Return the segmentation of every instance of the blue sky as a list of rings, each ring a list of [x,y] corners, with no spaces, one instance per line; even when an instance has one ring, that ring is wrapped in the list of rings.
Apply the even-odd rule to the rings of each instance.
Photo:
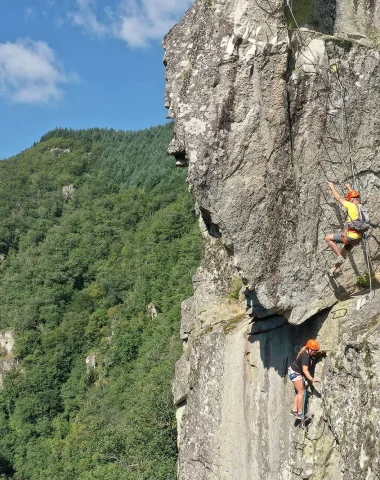
[[[27,148],[45,133],[58,126],[75,128],[104,127],[119,129],[139,129],[165,122],[164,95],[165,83],[162,59],[164,53],[161,47],[162,37],[192,4],[192,0],[0,0],[0,158],[6,158]]]

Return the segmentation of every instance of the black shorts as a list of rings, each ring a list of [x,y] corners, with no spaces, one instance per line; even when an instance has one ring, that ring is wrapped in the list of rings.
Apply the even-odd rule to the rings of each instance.
[[[352,250],[354,246],[359,245],[362,240],[362,238],[354,239],[347,237],[349,244],[344,244],[344,243],[343,238],[344,232],[340,232],[333,235],[333,241],[337,243],[342,243],[347,251],[351,251]]]

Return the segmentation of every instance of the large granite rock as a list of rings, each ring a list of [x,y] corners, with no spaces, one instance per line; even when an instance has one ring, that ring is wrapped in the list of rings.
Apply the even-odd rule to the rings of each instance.
[[[13,330],[6,330],[1,332],[0,333],[0,355],[7,355],[13,352],[14,344],[15,343],[14,332]]]
[[[335,32],[341,35],[358,40],[365,44],[378,46],[380,42],[380,2],[377,0],[342,0],[336,2],[336,13]]]
[[[12,371],[16,369],[20,364],[19,359],[15,358],[14,354],[14,350],[15,336],[13,330],[6,330],[1,332],[0,333],[0,389],[3,385],[4,379],[7,373]]]
[[[378,399],[378,393],[380,389],[380,300],[378,295],[374,301],[365,303],[359,314],[357,310],[340,322],[338,345],[333,350],[326,374],[326,378],[324,392],[325,414],[339,449],[342,460],[342,478],[357,480],[363,479],[374,480],[380,478],[380,405]]]
[[[188,179],[210,236],[221,240],[235,268],[235,275],[239,275],[255,285],[259,300],[265,308],[275,310],[293,323],[299,323],[352,291],[356,275],[362,275],[367,269],[363,248],[357,248],[338,281],[329,281],[326,274],[334,259],[324,240],[326,233],[342,229],[343,217],[327,186],[328,178],[356,183],[375,214],[380,205],[378,112],[380,105],[378,86],[380,79],[379,52],[355,42],[307,30],[293,31],[290,44],[284,2],[277,0],[264,7],[257,2],[203,1],[197,2],[165,39],[167,74],[167,104],[170,116],[176,119],[175,136],[169,150],[178,159],[186,158],[189,165]],[[370,248],[378,248],[374,241]]]
[[[299,478],[314,480],[374,480],[379,478],[379,411],[374,398],[380,384],[376,368],[380,365],[379,338],[380,301],[376,298],[352,297],[368,269],[368,251],[374,270],[380,258],[378,232],[373,230],[368,242],[354,249],[338,278],[330,279],[326,274],[335,258],[324,242],[325,234],[343,229],[343,217],[326,183],[333,178],[342,194],[345,182],[350,182],[361,191],[377,221],[380,204],[380,107],[379,2],[359,0],[292,0],[299,29],[288,28],[294,21],[284,0],[198,0],[164,40],[169,117],[176,119],[175,134],[169,150],[181,166],[188,165],[188,181],[197,203],[205,245],[205,257],[194,279],[195,296],[183,305],[182,337],[186,351],[177,368],[173,389],[179,412],[179,480],[237,479],[288,480]],[[317,375],[322,375],[322,386],[316,386],[308,403],[315,419],[307,432],[295,427],[288,414],[295,391],[285,375],[288,364],[309,337],[316,337],[331,353],[317,367]]]
[[[178,364],[173,388],[175,399],[181,410],[179,480],[202,480],[220,478],[231,480],[259,479],[264,480],[287,480],[299,478],[314,480],[373,480],[378,479],[380,450],[380,411],[376,396],[380,386],[380,298],[370,301],[365,297],[354,297],[333,307],[329,312],[321,313],[299,326],[282,323],[275,317],[251,323],[251,319],[245,317],[231,328],[222,323],[192,335],[185,355]],[[313,421],[307,431],[302,430],[288,414],[294,397],[294,389],[287,377],[287,366],[309,337],[316,338],[329,352],[327,357],[317,364],[315,376],[322,376],[322,384],[315,383],[308,397],[308,412],[314,415]],[[358,302],[365,303],[358,312]]]

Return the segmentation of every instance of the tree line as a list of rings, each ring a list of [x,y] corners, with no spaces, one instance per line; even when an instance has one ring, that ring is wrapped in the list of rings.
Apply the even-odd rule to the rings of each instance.
[[[186,186],[185,171],[173,168],[173,160],[165,153],[172,134],[172,124],[136,132],[97,129],[83,130],[56,129],[43,136],[33,147],[0,164],[0,250],[3,260],[0,266],[0,329],[15,329],[16,344],[13,355],[21,359],[22,367],[7,375],[0,396],[0,477],[18,480],[149,480],[171,480],[176,478],[176,426],[170,386],[175,363],[181,352],[179,338],[180,302],[192,293],[191,279],[202,253],[192,199]],[[154,319],[147,309],[151,303],[157,307],[158,314]],[[70,184],[74,193],[66,198],[61,189]],[[92,355],[94,366],[86,365],[85,358]]]

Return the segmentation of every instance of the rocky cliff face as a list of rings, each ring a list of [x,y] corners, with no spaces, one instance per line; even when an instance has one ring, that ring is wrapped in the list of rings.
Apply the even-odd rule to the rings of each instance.
[[[6,373],[11,371],[15,369],[19,366],[19,360],[14,357],[13,349],[15,340],[14,337],[14,330],[7,330],[0,333],[0,389],[3,385],[4,375],[5,377]]]
[[[199,0],[165,39],[167,78],[167,104],[169,116],[176,119],[175,136],[169,149],[179,164],[188,165],[188,180],[198,205],[205,244],[205,258],[195,278],[195,295],[183,305],[182,335],[186,351],[178,366],[173,389],[178,410],[180,452],[179,479],[294,479],[374,479],[379,477],[379,413],[373,395],[379,385],[376,368],[380,363],[379,340],[380,306],[375,296],[353,298],[358,278],[363,279],[369,267],[375,275],[379,241],[375,229],[366,243],[354,249],[340,276],[331,280],[326,274],[334,259],[324,240],[325,234],[343,229],[343,218],[327,186],[327,179],[336,179],[342,192],[347,180],[360,189],[375,218],[380,205],[379,109],[380,105],[379,2],[317,0],[292,2],[292,12],[283,1]],[[323,371],[323,388],[315,391],[309,407],[316,415],[308,433],[295,428],[288,414],[294,390],[286,378],[286,367],[306,339],[314,335],[332,352],[317,368]],[[241,296],[239,279],[245,284],[246,301]]]

